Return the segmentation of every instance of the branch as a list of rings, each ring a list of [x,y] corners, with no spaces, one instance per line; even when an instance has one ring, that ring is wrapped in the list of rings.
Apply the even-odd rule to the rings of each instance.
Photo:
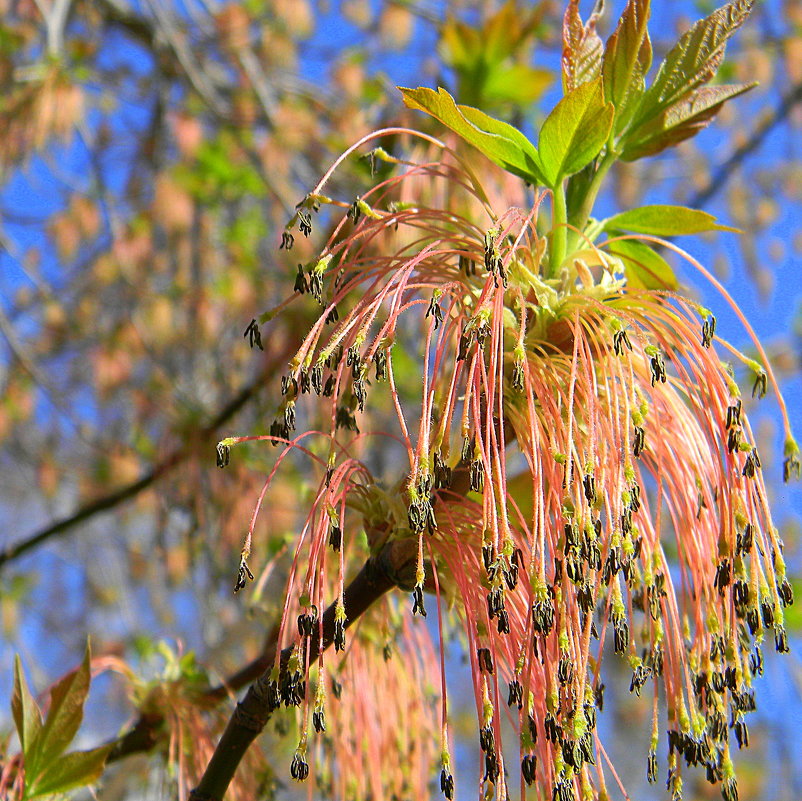
[[[221,801],[246,751],[263,729],[277,707],[272,703],[270,690],[272,664],[251,686],[243,699],[238,704],[197,787],[190,794],[189,801]],[[404,573],[414,561],[417,549],[405,547],[408,543],[393,540],[375,557],[370,558],[344,591],[343,602],[347,616],[346,629],[358,619],[372,604],[397,585],[397,576]],[[308,645],[308,660],[310,664],[333,643],[336,603],[326,609],[322,619],[322,644],[319,638],[310,638]],[[285,670],[295,646],[290,646],[281,651],[280,670]]]
[[[742,164],[750,154],[758,148],[771,131],[786,119],[797,105],[802,101],[802,83],[797,83],[782,98],[776,109],[757,126],[749,138],[733,152],[731,156],[719,167],[706,186],[695,194],[687,204],[693,208],[702,207],[722,189],[738,166]]]
[[[189,457],[196,449],[195,442],[209,436],[241,409],[255,394],[267,376],[271,375],[273,368],[272,364],[261,371],[257,378],[247,385],[219,411],[217,415],[193,437],[193,443],[174,450],[160,462],[136,480],[92,501],[78,509],[70,515],[47,526],[32,536],[11,545],[0,551],[0,571],[5,564],[54,537],[63,535],[79,524],[136,496],[177,465]]]

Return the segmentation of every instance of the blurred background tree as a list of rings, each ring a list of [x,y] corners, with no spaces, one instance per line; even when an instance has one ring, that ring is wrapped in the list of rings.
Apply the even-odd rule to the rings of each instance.
[[[1,686],[11,688],[12,654],[22,653],[35,686],[42,688],[80,659],[87,633],[121,676],[100,680],[91,699],[86,747],[116,736],[123,725],[157,713],[167,686],[176,701],[174,715],[191,725],[192,689],[216,683],[259,657],[273,633],[278,603],[268,575],[246,599],[231,594],[242,538],[273,453],[254,447],[224,471],[214,469],[213,446],[225,434],[267,430],[276,410],[279,377],[316,310],[295,303],[253,350],[243,334],[250,320],[288,295],[297,264],[316,255],[322,231],[280,250],[284,223],[337,154],[371,129],[408,120],[394,85],[443,84],[458,98],[530,130],[559,93],[562,3],[431,2],[427,0],[275,0],[271,3],[165,2],[161,0],[0,0],[0,521]],[[799,409],[802,323],[798,308],[802,158],[802,2],[777,0],[759,5],[745,31],[730,45],[721,80],[762,82],[760,88],[726,108],[708,132],[659,158],[618,167],[608,201],[611,209],[643,202],[681,202],[707,209],[747,234],[700,246],[769,343],[792,409]],[[282,551],[295,533],[304,472],[300,465],[283,473],[260,532],[263,561]],[[125,771],[108,771],[100,798],[125,798],[144,785],[165,792],[183,779],[175,752],[164,760],[126,759]],[[750,756],[774,755],[778,769],[768,776],[756,768],[753,797],[796,798],[802,790],[802,764],[790,757],[783,731],[768,732]],[[652,27],[657,59],[709,2],[655,4]],[[777,488],[791,574],[799,574],[798,496]],[[355,198],[371,174],[366,159],[338,173],[330,194]],[[773,694],[800,707],[800,666],[782,668]],[[760,431],[775,452],[776,424],[765,414]],[[604,36],[621,9],[599,22]],[[642,714],[627,701],[617,714]],[[260,763],[266,786],[271,780],[270,766]],[[631,789],[642,784],[640,760]],[[133,751],[153,744],[127,740]],[[788,623],[798,640],[800,619]]]

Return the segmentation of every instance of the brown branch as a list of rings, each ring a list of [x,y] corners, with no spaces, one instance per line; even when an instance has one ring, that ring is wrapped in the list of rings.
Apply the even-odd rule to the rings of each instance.
[[[270,665],[251,686],[243,699],[238,704],[197,787],[190,793],[190,801],[221,801],[246,751],[263,729],[278,706],[272,698],[271,685],[272,659]],[[408,548],[408,541],[392,541],[376,557],[370,558],[344,591],[343,602],[347,617],[345,624],[346,629],[361,616],[372,604],[397,585],[397,576],[404,573],[415,558],[416,547]],[[336,604],[331,604],[322,617],[322,642],[317,638],[310,639],[308,646],[308,660],[310,665],[334,640]],[[281,671],[285,670],[293,649],[292,645],[281,652]]]
[[[802,82],[793,86],[789,92],[785,94],[772,114],[761,121],[747,140],[733,152],[729,158],[719,166],[707,185],[699,191],[689,200],[688,205],[693,208],[698,208],[703,206],[709,201],[723,188],[734,172],[762,143],[772,130],[785,120],[797,105],[802,102]]]
[[[194,442],[170,452],[165,458],[136,480],[90,502],[66,517],[52,523],[36,533],[18,542],[12,544],[0,551],[0,570],[8,562],[52,539],[68,532],[80,523],[135,497],[176,466],[188,458],[195,449]],[[211,421],[198,432],[194,440],[207,438],[232,417],[251,399],[273,369],[272,364],[260,372],[256,379],[247,385],[219,411]]]

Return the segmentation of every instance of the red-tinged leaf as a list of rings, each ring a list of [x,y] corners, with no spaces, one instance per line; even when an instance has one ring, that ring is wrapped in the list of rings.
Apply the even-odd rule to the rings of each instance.
[[[669,52],[662,63],[652,85],[642,97],[636,117],[636,124],[641,124],[674,104],[693,90],[710,80],[715,74],[724,56],[726,42],[743,23],[751,11],[754,0],[733,0],[735,1],[715,11],[709,16],[693,25]]]
[[[83,716],[83,708],[88,693],[90,681],[90,651],[88,643],[83,660],[80,666],[63,677],[52,689],[50,695],[50,706],[41,733],[39,745],[41,763],[50,762],[60,756],[75,736],[80,726]]]
[[[740,233],[738,229],[718,224],[714,216],[704,211],[673,205],[648,205],[626,211],[604,220],[603,229],[610,233],[623,230],[629,232],[664,237],[695,234],[710,231],[724,231]]]
[[[26,758],[34,752],[42,727],[42,714],[28,687],[21,665],[20,657],[16,654],[14,665],[14,687],[11,702],[11,708],[23,754]]]
[[[604,7],[604,0],[597,0],[594,10],[587,23],[583,24],[579,11],[579,0],[571,0],[564,16],[563,29],[562,71],[563,89],[565,94],[575,89],[584,83],[594,80],[600,75],[603,51],[603,44],[596,30],[597,23]]]
[[[48,764],[47,768],[35,782],[26,788],[26,798],[34,798],[64,793],[76,788],[85,786],[94,782],[101,776],[109,753],[114,745],[109,744],[87,751],[73,752],[60,757]]]
[[[666,260],[645,243],[632,239],[612,241],[607,249],[610,255],[619,257],[624,265],[628,286],[635,289],[655,289],[674,290],[679,286],[673,269]]]
[[[718,113],[726,101],[746,92],[758,84],[752,83],[702,87],[694,91],[687,97],[667,109],[657,117],[646,122],[626,136],[626,142],[620,156],[622,161],[631,161],[658,153],[667,148],[694,136],[706,127]]]
[[[436,91],[423,87],[412,89],[399,87],[408,107],[426,112],[441,122],[506,170],[533,183],[543,183],[537,150],[522,133],[509,124],[493,118],[474,108],[467,106],[457,106],[452,97],[442,87]]]
[[[554,187],[564,178],[581,170],[597,155],[607,140],[611,128],[614,111],[612,104],[605,103],[600,79],[585,83],[568,93],[557,105],[545,120],[540,132],[539,145],[540,159],[547,185]]]
[[[637,102],[644,93],[645,79],[652,62],[652,47],[647,28],[647,24],[650,16],[650,0],[629,0],[615,31],[608,39],[604,54],[602,70],[605,99],[613,103],[616,109],[615,129],[617,133],[624,129],[637,108]]]

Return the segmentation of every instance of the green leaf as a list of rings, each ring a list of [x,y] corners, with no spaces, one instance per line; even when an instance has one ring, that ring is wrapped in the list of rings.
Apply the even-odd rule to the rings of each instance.
[[[597,155],[607,140],[612,125],[614,109],[611,103],[605,103],[600,78],[581,85],[567,94],[550,113],[542,126],[539,139],[540,158],[547,185],[554,187],[565,177],[581,170]]]
[[[410,108],[426,112],[448,127],[498,165],[532,183],[543,183],[537,150],[522,133],[512,126],[489,116],[477,109],[467,106],[457,106],[450,94],[440,87],[437,91],[423,87],[415,89],[399,87],[403,95],[405,104]]]
[[[751,11],[754,0],[735,0],[730,4],[715,11],[705,19],[699,21],[688,30],[666,56],[660,67],[653,83],[642,97],[636,117],[637,126],[655,116],[687,95],[693,90],[710,80],[715,74],[724,56],[726,42],[743,23]]]
[[[553,75],[551,71],[522,64],[515,64],[508,67],[500,67],[491,71],[487,77],[483,92],[486,101],[494,103],[510,103],[522,106],[532,104],[540,98],[553,79]]]
[[[25,798],[35,798],[44,796],[64,793],[70,790],[90,784],[96,781],[102,773],[109,753],[114,744],[109,744],[87,751],[72,752],[53,761],[47,765],[47,769],[36,781],[33,785],[26,789]]]
[[[629,287],[637,289],[662,289],[673,290],[677,288],[678,284],[676,277],[672,268],[665,259],[645,243],[632,239],[626,239],[610,242],[607,250],[610,254],[621,259]]]
[[[726,101],[746,92],[755,87],[757,83],[745,84],[719,85],[699,88],[654,118],[650,119],[628,135],[620,156],[622,161],[633,161],[640,158],[658,153],[667,148],[694,136],[706,127],[718,113]]]
[[[739,229],[717,224],[715,216],[706,212],[681,206],[665,205],[647,205],[623,212],[604,221],[603,230],[609,232],[621,230],[661,237],[696,234],[708,231],[725,231],[741,233]]]
[[[615,31],[608,39],[604,54],[602,70],[605,98],[613,103],[616,109],[616,117],[615,128],[617,133],[624,129],[637,107],[637,102],[644,93],[645,79],[652,62],[652,47],[647,28],[647,24],[650,16],[650,0],[629,0]]]
[[[42,729],[39,745],[41,762],[50,762],[60,756],[75,736],[80,726],[83,716],[83,707],[88,693],[90,681],[90,651],[88,642],[83,660],[80,666],[62,678],[52,689],[50,695],[51,700],[47,716]]]
[[[579,0],[571,0],[564,15],[563,26],[563,41],[562,64],[563,90],[567,94],[587,82],[593,81],[600,75],[603,51],[603,43],[596,31],[597,22],[603,10],[604,0],[598,0],[587,24],[583,24],[579,11]]]
[[[12,713],[24,756],[27,758],[35,749],[42,727],[42,716],[39,707],[30,692],[23,672],[19,656],[15,654],[14,671],[14,687],[11,702]]]

